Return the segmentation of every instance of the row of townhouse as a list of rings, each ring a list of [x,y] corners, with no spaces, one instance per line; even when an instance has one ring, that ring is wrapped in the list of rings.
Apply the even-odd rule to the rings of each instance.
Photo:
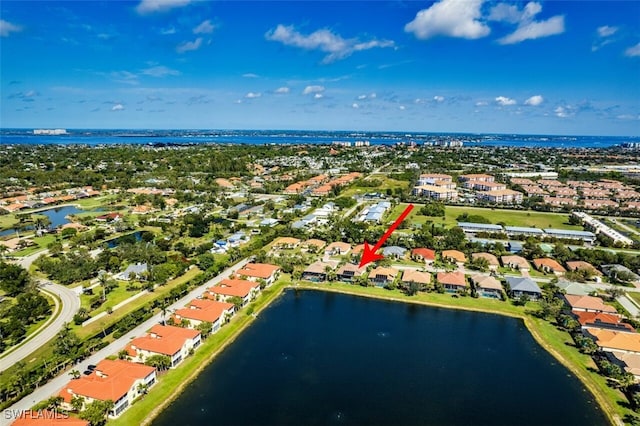
[[[100,191],[95,190],[90,186],[85,187],[81,187],[55,191],[38,193],[38,194],[33,193],[0,199],[0,209],[4,210],[10,213],[27,209],[39,208],[73,201],[100,195]]]
[[[226,279],[215,285],[206,289],[202,296],[189,302],[184,308],[176,310],[169,321],[170,325],[154,325],[145,336],[140,336],[128,342],[124,349],[128,359],[105,359],[99,362],[91,372],[77,379],[72,379],[59,391],[58,396],[62,397],[62,407],[67,410],[73,410],[78,401],[81,401],[81,410],[85,409],[87,405],[96,400],[104,401],[111,400],[115,404],[107,415],[112,418],[118,417],[139,397],[148,391],[157,381],[157,372],[155,368],[144,364],[151,356],[160,355],[168,357],[170,361],[170,368],[176,368],[184,359],[201,345],[202,335],[197,329],[198,325],[206,321],[212,323],[212,333],[216,332],[235,312],[235,304],[229,303],[232,298],[239,298],[243,307],[256,298],[260,291],[261,283],[272,284],[277,278],[280,268],[274,265],[254,263],[248,263],[245,267],[236,271],[237,277]]]
[[[530,236],[542,238],[547,237],[561,239],[578,240],[582,240],[587,243],[592,244],[596,241],[596,234],[589,231],[584,231],[570,230],[550,228],[544,229],[525,227],[506,226],[491,224],[486,224],[466,222],[458,222],[457,226],[463,229],[466,234],[473,235],[480,233],[503,233],[509,236],[523,236],[528,237]]]

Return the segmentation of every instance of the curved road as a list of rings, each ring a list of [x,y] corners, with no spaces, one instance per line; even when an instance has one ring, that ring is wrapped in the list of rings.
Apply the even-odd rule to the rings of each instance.
[[[58,296],[59,300],[55,300],[56,306],[55,312],[61,311],[55,319],[49,322],[46,326],[30,336],[18,347],[3,353],[0,359],[0,372],[4,370],[23,359],[53,338],[63,327],[65,323],[71,322],[81,305],[79,295],[72,289],[56,284],[44,280],[40,280],[39,284],[43,291]],[[28,270],[31,265],[38,257],[47,251],[43,251],[20,259],[17,263]]]

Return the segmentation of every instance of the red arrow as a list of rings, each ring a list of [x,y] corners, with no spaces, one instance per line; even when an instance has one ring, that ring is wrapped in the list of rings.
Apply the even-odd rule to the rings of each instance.
[[[362,256],[359,266],[360,268],[364,266],[370,262],[378,260],[383,258],[383,256],[375,252],[381,248],[381,247],[388,238],[400,224],[409,214],[413,208],[413,204],[409,204],[402,213],[389,228],[384,234],[372,249],[365,240]]]

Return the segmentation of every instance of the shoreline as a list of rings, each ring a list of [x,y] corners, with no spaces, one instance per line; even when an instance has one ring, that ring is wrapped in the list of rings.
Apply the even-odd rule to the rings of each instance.
[[[240,336],[240,334],[256,320],[258,314],[267,308],[287,290],[305,290],[329,292],[366,298],[441,308],[499,315],[522,320],[527,330],[538,344],[571,373],[589,392],[605,416],[612,425],[624,425],[623,421],[612,408],[608,400],[575,365],[564,358],[541,336],[529,317],[512,313],[486,310],[485,309],[417,300],[359,292],[346,289],[310,284],[296,284],[290,283],[284,283],[274,291],[264,303],[251,314],[247,316],[247,321],[241,325],[214,351],[205,358],[192,373],[183,379],[179,386],[175,387],[168,398],[164,399],[149,412],[140,424],[144,426],[151,424],[154,419],[159,416],[162,411],[181,395],[182,391],[197,378],[200,373],[221,353]],[[112,424],[120,419],[108,422]]]

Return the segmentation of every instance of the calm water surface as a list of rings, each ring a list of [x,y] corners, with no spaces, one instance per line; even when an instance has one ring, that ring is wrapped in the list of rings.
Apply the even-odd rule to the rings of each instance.
[[[70,223],[66,216],[80,213],[101,211],[101,209],[89,210],[83,210],[76,207],[77,206],[69,205],[71,206],[55,207],[48,209],[39,211],[34,214],[47,216],[51,223],[50,228],[56,228],[65,224]],[[0,232],[0,237],[15,234],[17,233],[14,229],[7,229]],[[24,229],[26,230],[30,230],[34,228],[30,226]]]
[[[324,292],[289,290],[271,306],[226,350],[153,422],[153,426],[198,425],[587,425],[607,424],[606,419],[582,384],[535,342],[520,320],[500,316],[395,303]]]

